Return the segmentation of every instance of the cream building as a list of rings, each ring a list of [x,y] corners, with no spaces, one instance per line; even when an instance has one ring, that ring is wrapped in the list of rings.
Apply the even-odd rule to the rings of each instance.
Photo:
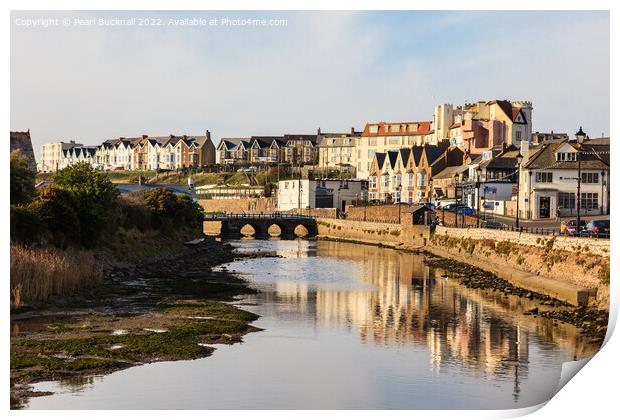
[[[40,149],[40,157],[37,169],[41,172],[53,172],[63,168],[63,166],[67,157],[66,151],[76,147],[81,147],[84,145],[71,140],[70,142],[58,142],[43,144]]]
[[[400,149],[415,146],[421,146],[428,143],[433,143],[434,140],[431,121],[425,121],[421,122],[390,122],[372,123],[366,124],[365,128],[359,140],[357,150],[357,166],[356,177],[362,179],[368,179],[370,167],[376,153],[386,153],[390,151],[397,151]]]
[[[325,135],[321,140],[319,147],[319,166],[322,171],[333,170],[337,169],[342,170],[351,169],[354,173],[357,168],[358,159],[357,148],[361,138],[361,132],[357,132],[352,128],[351,133],[333,134]]]

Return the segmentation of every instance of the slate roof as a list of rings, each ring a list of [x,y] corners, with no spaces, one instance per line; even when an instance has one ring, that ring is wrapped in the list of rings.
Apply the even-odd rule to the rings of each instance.
[[[428,145],[424,145],[424,151],[426,154],[428,164],[432,164],[446,152],[447,148],[443,146]]]
[[[579,164],[577,161],[568,161],[556,162],[556,151],[562,146],[567,143],[578,150],[580,149],[584,152],[580,155],[581,167],[582,170],[594,169],[603,170],[609,169],[609,156],[610,146],[605,144],[591,144],[585,143],[581,144],[574,142],[565,141],[561,143],[550,143],[545,145],[533,155],[523,167],[530,169],[577,169]]]
[[[405,166],[406,167],[411,156],[412,149],[408,148],[403,148],[399,150],[401,157],[401,159],[404,167]]]
[[[469,165],[464,164],[466,165],[453,166],[449,166],[445,168],[434,176],[433,177],[434,181],[436,179],[449,179],[453,178],[455,174],[463,173],[469,169]]]
[[[275,140],[278,145],[278,146],[282,147],[286,144],[285,137],[279,136],[253,136],[249,139],[252,144],[255,140],[262,147],[270,147]]]
[[[392,169],[395,167],[398,157],[399,152],[397,151],[388,151],[387,154],[389,161],[389,163]]]
[[[377,165],[379,169],[383,168],[383,165],[385,161],[386,155],[386,153],[377,153],[375,154],[375,158],[377,161]]]
[[[236,147],[243,142],[244,142],[249,145],[250,138],[221,138],[218,148],[223,143],[227,150],[232,150]]]
[[[412,150],[412,155],[414,159],[414,166],[418,167],[424,148],[423,146],[413,146],[411,150]]]

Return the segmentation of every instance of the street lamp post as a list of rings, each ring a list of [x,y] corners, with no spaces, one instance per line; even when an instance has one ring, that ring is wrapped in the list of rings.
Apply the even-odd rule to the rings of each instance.
[[[397,200],[398,198],[397,206],[398,204],[398,222],[400,225],[401,221],[401,200],[402,202],[401,196],[402,184],[400,184],[396,187],[396,191],[398,192]]]
[[[518,230],[519,228],[519,207],[520,185],[520,170],[523,157],[520,152],[519,153],[516,157],[517,161],[517,195],[516,216],[516,220],[515,225]]]
[[[454,187],[455,207],[455,227],[458,227],[458,210],[459,206],[458,199],[457,187],[458,179],[458,175],[456,172],[454,175]]]
[[[480,197],[480,189],[482,173],[482,169],[478,166],[475,171],[476,171],[476,201],[477,223],[477,227],[480,227],[480,202],[481,204]]]

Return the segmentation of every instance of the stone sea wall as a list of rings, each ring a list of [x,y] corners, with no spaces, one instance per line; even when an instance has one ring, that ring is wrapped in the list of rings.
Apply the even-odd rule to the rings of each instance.
[[[411,214],[408,220],[404,216],[401,224],[374,222],[323,218],[317,218],[317,224],[319,237],[360,242],[394,247],[404,249],[420,249],[425,246],[430,236],[430,228],[426,226],[416,225],[411,224]]]
[[[577,251],[606,257],[610,256],[610,240],[601,238],[584,238],[565,236],[552,236],[521,232],[479,228],[455,228],[436,226],[435,235],[445,235],[457,238],[467,238],[479,240],[492,238],[497,241],[508,241],[516,244],[541,248],[545,248],[551,238],[553,241],[551,249],[573,252]]]

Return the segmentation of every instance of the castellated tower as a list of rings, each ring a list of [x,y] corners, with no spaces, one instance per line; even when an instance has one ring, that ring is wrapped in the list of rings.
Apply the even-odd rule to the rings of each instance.
[[[453,124],[454,120],[454,109],[452,104],[440,104],[435,107],[433,126],[434,132],[434,144],[438,144],[443,140],[449,137],[449,127]]]
[[[531,143],[532,129],[532,113],[533,107],[531,101],[515,100],[517,101],[511,101],[512,107],[519,107],[524,115],[526,119],[526,126],[524,139],[526,139]]]

